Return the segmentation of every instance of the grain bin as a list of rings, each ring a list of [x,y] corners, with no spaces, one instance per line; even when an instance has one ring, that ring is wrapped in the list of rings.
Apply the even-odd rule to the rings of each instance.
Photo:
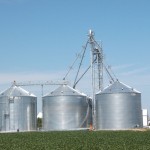
[[[86,95],[82,94],[76,90],[67,85],[61,85],[61,86],[52,92],[51,92],[43,97],[43,130],[47,131],[50,130],[76,130],[86,128],[88,127],[89,117],[90,115],[89,98],[86,97]]]
[[[97,93],[95,98],[96,104],[96,130],[104,130],[102,129],[111,130],[118,130],[131,129],[139,127],[141,128],[142,126],[142,120],[141,101],[141,93],[130,87],[129,87],[122,83],[118,81],[117,81],[105,89],[101,92]]]
[[[0,131],[27,131],[36,130],[36,125],[37,107],[37,99],[34,95],[15,85],[12,85],[10,88],[1,93],[0,94]]]

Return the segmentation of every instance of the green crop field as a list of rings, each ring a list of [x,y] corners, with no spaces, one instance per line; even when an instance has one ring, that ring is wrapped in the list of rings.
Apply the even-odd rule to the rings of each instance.
[[[95,131],[64,131],[60,132],[36,132],[4,133],[0,133],[0,150],[150,150],[150,131]]]

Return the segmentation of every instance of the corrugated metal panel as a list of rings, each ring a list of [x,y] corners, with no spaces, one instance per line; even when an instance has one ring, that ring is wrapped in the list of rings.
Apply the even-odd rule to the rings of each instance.
[[[43,97],[43,129],[46,130],[75,130],[81,128],[87,128],[88,126],[88,118],[90,115],[89,99],[83,94],[81,94],[75,90],[65,85],[66,86],[61,86],[57,89],[46,96]]]
[[[139,92],[132,90],[123,84],[119,82],[115,82],[112,86],[111,84],[111,90],[110,92],[110,87],[107,89],[106,87],[105,91],[101,92],[100,93],[96,95],[96,129],[99,130],[104,130],[102,129],[111,130],[121,130],[139,127],[142,127],[142,120],[141,101],[141,95]],[[123,91],[122,89],[123,86]]]
[[[23,131],[27,131],[36,130],[36,125],[37,107],[37,98],[34,96],[30,96],[28,95],[33,95],[19,87],[13,86],[12,87],[8,89],[0,94],[0,130],[3,131],[16,131],[18,130]]]
[[[81,93],[77,90],[76,90],[71,87],[67,85],[62,85],[55,90],[45,95],[46,96],[54,96],[65,95],[69,95],[67,96],[72,95],[78,95],[87,96],[85,94]]]
[[[136,93],[140,93],[140,92],[131,87],[128,86],[121,82],[117,81],[107,87],[102,91],[101,91],[96,94],[109,93],[131,93],[129,92],[133,93],[132,92]]]
[[[12,86],[6,90],[0,93],[0,96],[28,96],[37,97],[35,95],[27,91],[20,87],[14,85]]]

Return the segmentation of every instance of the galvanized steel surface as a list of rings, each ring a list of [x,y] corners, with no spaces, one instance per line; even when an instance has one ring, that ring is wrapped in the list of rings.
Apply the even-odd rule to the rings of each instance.
[[[103,94],[110,93],[130,93],[135,92],[136,93],[140,93],[140,92],[133,88],[124,84],[124,83],[117,81],[115,82],[109,86],[104,89],[104,90],[99,92],[100,94],[105,93]]]
[[[0,131],[18,131],[16,130],[23,131],[27,131],[36,130],[36,125],[37,107],[37,98],[33,95],[21,88],[20,87],[12,86],[12,87],[5,91],[0,94]]]
[[[49,94],[43,97],[43,130],[75,130],[81,128],[87,128],[90,121],[89,116],[91,115],[89,115],[91,111],[89,105],[89,99],[83,94],[81,94],[77,91],[66,85],[62,85],[64,86],[61,86],[57,89]]]
[[[112,85],[106,89],[104,91],[97,94],[96,95],[96,129],[99,130],[104,130],[102,129],[111,130],[119,130],[130,129],[140,127],[142,127],[142,119],[141,100],[141,93],[138,92],[117,81]]]

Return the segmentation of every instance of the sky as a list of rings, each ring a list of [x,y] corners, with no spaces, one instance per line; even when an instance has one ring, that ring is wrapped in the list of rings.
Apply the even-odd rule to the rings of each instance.
[[[95,38],[98,42],[102,42],[105,62],[110,65],[113,71],[119,80],[120,81],[136,89],[142,93],[142,108],[148,109],[150,113],[150,43],[150,0],[68,0],[0,0],[0,80],[0,91],[10,87],[13,81],[25,83],[29,81],[33,82],[58,81],[62,80],[71,65],[85,44],[88,38],[88,33],[89,29],[93,30],[95,34]],[[91,90],[90,85],[90,71],[78,85],[77,88],[81,91],[90,95]],[[41,111],[41,87],[36,86],[32,87],[22,87],[29,90],[38,96],[38,112]],[[89,50],[84,58],[84,62],[82,66],[82,71],[86,69],[90,63],[90,48]],[[72,86],[74,79],[79,61],[67,78]],[[44,94],[56,88],[55,86],[44,86]]]

